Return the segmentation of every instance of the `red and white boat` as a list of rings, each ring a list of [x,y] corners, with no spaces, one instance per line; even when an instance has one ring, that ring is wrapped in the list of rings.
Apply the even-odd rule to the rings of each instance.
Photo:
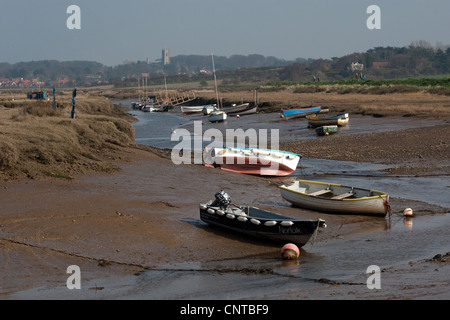
[[[205,166],[217,168],[228,171],[267,176],[285,176],[294,172],[301,157],[301,155],[285,151],[267,149],[251,148],[205,148]]]

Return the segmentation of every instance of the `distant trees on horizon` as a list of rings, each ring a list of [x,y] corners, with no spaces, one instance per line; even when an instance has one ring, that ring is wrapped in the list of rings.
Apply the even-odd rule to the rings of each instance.
[[[230,83],[276,81],[295,81],[332,80],[351,79],[355,77],[355,72],[351,66],[356,63],[363,65],[361,72],[370,79],[389,79],[450,74],[450,46],[438,44],[434,47],[425,41],[416,41],[405,47],[376,47],[361,53],[353,53],[340,57],[333,57],[329,59],[307,59],[301,58],[291,61],[256,54],[244,55],[233,55],[229,57],[215,56],[215,65],[218,77]],[[190,81],[201,81],[210,80],[211,67],[211,56],[191,55],[180,55],[171,58],[171,64],[164,66],[160,63],[148,63],[144,61],[130,62],[114,66],[106,66],[100,63],[91,61],[66,61],[48,60],[13,63],[0,63],[0,79],[24,78],[29,79],[37,78],[47,86],[56,86],[62,83],[67,83],[79,85],[94,85],[108,83],[119,85],[136,85],[138,78],[149,77],[153,83],[157,82]]]

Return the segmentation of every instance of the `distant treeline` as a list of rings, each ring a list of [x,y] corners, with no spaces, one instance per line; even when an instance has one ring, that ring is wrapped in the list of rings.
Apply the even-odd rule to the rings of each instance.
[[[450,46],[441,45],[433,47],[425,41],[417,41],[406,47],[376,47],[363,53],[354,53],[340,57],[333,57],[329,59],[307,59],[301,58],[291,61],[256,54],[246,55],[235,55],[228,57],[218,56],[214,57],[218,77],[228,85],[239,85],[245,83],[259,83],[291,81],[298,82],[373,79],[371,80],[422,77],[450,74]],[[136,85],[139,78],[148,77],[152,83],[198,81],[211,80],[211,56],[189,55],[180,55],[171,58],[170,64],[165,66],[160,63],[148,63],[144,61],[131,62],[115,66],[106,66],[98,62],[84,61],[72,61],[62,62],[54,60],[23,62],[13,64],[5,63],[0,63],[0,78],[25,78],[30,79],[37,78],[48,86],[64,83],[75,84],[80,86],[110,83],[120,86]]]

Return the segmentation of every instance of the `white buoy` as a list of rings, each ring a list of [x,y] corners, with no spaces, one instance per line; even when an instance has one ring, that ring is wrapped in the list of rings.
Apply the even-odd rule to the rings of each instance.
[[[412,216],[413,214],[413,210],[411,208],[407,208],[403,211],[403,215],[406,216]]]

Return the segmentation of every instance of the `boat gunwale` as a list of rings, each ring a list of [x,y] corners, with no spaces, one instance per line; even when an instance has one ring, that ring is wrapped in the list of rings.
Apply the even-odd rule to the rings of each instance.
[[[223,210],[225,214],[226,213],[234,215],[236,217],[243,216],[249,219],[253,218],[258,219],[264,221],[275,221],[280,222],[284,221],[301,222],[325,222],[325,220],[320,218],[314,219],[299,219],[282,215],[281,214],[251,206],[246,207],[236,206],[237,209],[241,210],[244,214],[239,214],[234,212],[232,208],[231,211]],[[210,208],[216,210],[221,210],[220,206],[214,206],[207,204],[203,204],[206,208]],[[245,208],[249,213],[251,208],[253,212],[254,210],[261,215],[255,214],[245,213]],[[208,211],[206,209],[202,211]]]
[[[271,152],[275,152],[297,156],[302,159],[302,155],[287,151],[272,149],[255,148],[245,147],[247,148],[228,147],[218,147],[213,149],[229,150],[232,151],[236,151],[245,150],[252,151],[252,149],[256,149],[258,150]]]
[[[323,199],[337,201],[354,201],[369,200],[382,198],[381,199],[388,197],[388,193],[372,189],[356,188],[361,190],[368,191],[372,193],[377,193],[380,195],[369,196],[356,198],[338,199],[327,198],[318,196],[314,196],[308,193],[303,192],[299,191],[293,189],[288,186],[283,185],[278,187],[287,191],[299,194],[305,196]],[[353,188],[351,187],[340,184],[321,182],[317,181],[305,180],[298,180],[299,184],[301,182],[307,183],[318,184],[322,185],[339,187],[348,188]]]

